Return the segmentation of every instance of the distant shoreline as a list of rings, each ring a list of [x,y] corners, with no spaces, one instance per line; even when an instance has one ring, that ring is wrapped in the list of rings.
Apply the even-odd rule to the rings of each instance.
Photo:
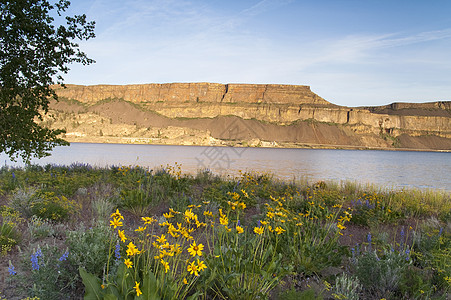
[[[403,151],[424,152],[428,152],[451,153],[451,150],[418,149],[410,148],[398,148],[376,147],[345,145],[330,145],[324,144],[302,143],[277,143],[277,145],[248,146],[244,146],[240,144],[230,144],[225,141],[221,144],[181,144],[169,143],[147,142],[143,140],[155,140],[150,138],[137,138],[115,137],[106,137],[104,138],[89,138],[65,139],[70,143],[104,144],[142,145],[156,145],[179,146],[197,146],[206,147],[210,146],[215,147],[226,147],[249,148],[273,148],[278,149],[282,148],[289,149],[318,149],[341,150],[369,150],[392,151]],[[265,142],[266,145],[271,143]],[[133,142],[129,141],[133,140]]]

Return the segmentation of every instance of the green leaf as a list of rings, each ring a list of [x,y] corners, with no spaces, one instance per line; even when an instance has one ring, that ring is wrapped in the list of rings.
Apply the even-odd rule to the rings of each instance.
[[[103,293],[101,287],[101,282],[99,278],[98,278],[94,275],[87,272],[82,268],[80,266],[79,271],[79,272],[85,287],[85,294],[84,299],[87,300],[99,300],[103,299]]]
[[[157,300],[161,299],[159,295],[158,294],[158,284],[156,276],[152,272],[148,271],[148,272],[144,274],[143,281],[142,289],[141,290],[143,294],[143,298],[139,298],[135,297],[135,299],[140,299]]]
[[[199,298],[202,294],[201,292],[197,291],[196,293],[186,298],[186,300],[192,300],[199,299]]]
[[[118,297],[112,294],[108,294],[102,299],[107,300],[118,300]]]

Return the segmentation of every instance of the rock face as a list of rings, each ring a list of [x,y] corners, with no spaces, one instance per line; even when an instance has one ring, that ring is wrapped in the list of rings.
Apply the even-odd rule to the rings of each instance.
[[[76,114],[93,113],[116,124],[120,123],[137,126],[137,136],[145,139],[146,133],[138,129],[144,126],[150,128],[188,128],[192,130],[202,131],[213,139],[215,144],[219,140],[244,142],[257,139],[263,142],[275,143],[316,144],[340,147],[346,146],[363,147],[380,147],[391,148],[396,147],[422,149],[451,150],[451,101],[444,101],[418,104],[406,103],[394,103],[388,106],[351,108],[334,105],[312,92],[308,86],[261,84],[174,83],[168,84],[114,85],[79,86],[68,84],[66,89],[54,87],[61,101],[51,104],[53,108],[60,112]],[[239,117],[242,128],[248,131],[243,137],[223,133],[238,120],[228,116]],[[93,132],[110,132],[111,136],[121,137],[125,135],[119,132],[115,135],[114,130],[102,130],[97,127]],[[213,140],[205,138],[207,144]],[[85,138],[91,133],[84,133]]]
[[[84,103],[94,103],[98,101],[110,98],[123,99],[134,103],[151,102],[164,102],[183,103],[188,102],[229,103],[275,103],[298,104],[315,104],[332,105],[311,91],[309,86],[262,84],[228,84],[206,83],[169,83],[167,84],[114,85],[100,85],[90,86],[68,85],[66,90],[60,87],[54,87],[58,95],[69,99],[75,99]]]

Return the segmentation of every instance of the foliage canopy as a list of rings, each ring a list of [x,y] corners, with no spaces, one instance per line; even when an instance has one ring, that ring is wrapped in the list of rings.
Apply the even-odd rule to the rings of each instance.
[[[55,84],[63,84],[62,74],[66,74],[69,70],[68,65],[72,63],[90,64],[95,62],[80,50],[76,41],[86,40],[95,37],[94,30],[95,22],[86,20],[86,15],[67,16],[67,10],[71,4],[68,0],[61,0],[52,4],[46,0],[0,0],[0,152],[5,152],[13,159],[20,156],[28,162],[32,156],[41,157],[49,155],[48,151],[58,145],[68,145],[68,143],[59,137],[63,130],[52,130],[44,127],[38,123],[48,111],[50,100],[58,98],[51,86]]]

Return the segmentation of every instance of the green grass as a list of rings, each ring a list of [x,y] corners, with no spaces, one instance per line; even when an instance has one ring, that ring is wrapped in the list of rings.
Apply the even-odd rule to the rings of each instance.
[[[0,287],[4,297],[38,297],[49,299],[80,299],[84,293],[99,291],[106,297],[108,293],[136,295],[135,282],[140,282],[143,290],[150,287],[164,299],[253,299],[257,297],[273,299],[295,298],[301,295],[315,299],[337,299],[343,295],[363,299],[421,299],[446,297],[451,288],[451,194],[441,191],[409,189],[399,191],[373,185],[361,185],[354,182],[338,182],[320,181],[312,183],[305,178],[285,183],[270,174],[243,173],[235,178],[218,176],[208,171],[200,171],[195,175],[182,174],[180,165],[162,167],[155,170],[139,167],[94,168],[88,165],[79,164],[70,166],[32,166],[0,169],[0,198],[2,210],[0,238],[6,246],[2,247],[6,275],[10,260],[17,274],[6,276]],[[163,233],[168,241],[167,247],[178,244],[183,251],[172,256],[160,253],[155,243]],[[194,241],[204,246],[202,256],[191,257],[187,251]],[[121,227],[110,227],[110,216],[117,208],[122,214]],[[127,257],[126,249],[132,241],[142,253]],[[207,269],[198,271],[198,276],[191,274],[186,264],[192,268],[203,261]],[[125,257],[134,263],[130,268],[123,267]],[[152,224],[143,224],[143,217],[153,218]],[[40,266],[38,271],[29,258],[35,258]],[[118,230],[122,230],[127,240],[121,241]],[[44,278],[51,278],[56,284],[49,285]],[[183,230],[193,230],[186,236],[181,235]],[[121,287],[117,283],[121,277],[124,281]],[[170,270],[166,273],[163,261]]]

